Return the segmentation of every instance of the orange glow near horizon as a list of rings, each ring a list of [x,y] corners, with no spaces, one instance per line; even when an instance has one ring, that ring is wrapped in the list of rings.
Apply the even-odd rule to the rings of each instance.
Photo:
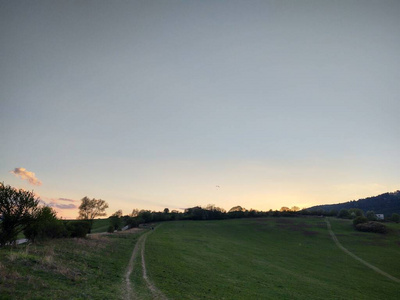
[[[374,184],[357,188],[353,186],[354,190],[364,190],[356,194],[350,186],[332,187],[335,192],[327,190],[327,194],[321,193],[310,193],[299,191],[294,191],[285,193],[281,191],[265,194],[247,193],[229,196],[218,195],[212,200],[207,201],[193,200],[189,202],[175,200],[174,204],[158,205],[149,202],[148,206],[143,203],[135,203],[135,201],[124,201],[120,200],[108,201],[104,199],[110,205],[106,211],[108,217],[120,208],[123,212],[123,216],[129,214],[133,209],[157,211],[163,211],[164,208],[181,211],[186,208],[196,206],[204,207],[209,204],[213,204],[228,211],[233,207],[239,205],[248,210],[253,209],[260,211],[279,210],[283,207],[292,207],[296,206],[302,209],[317,205],[328,204],[332,204],[350,201],[378,195],[387,192],[391,192],[397,190],[392,187]],[[79,211],[78,208],[66,209],[53,207],[57,212],[58,217],[64,219],[77,219]],[[77,200],[74,204],[78,207],[80,202]],[[175,208],[180,205],[179,209]],[[168,202],[167,200],[162,202]]]

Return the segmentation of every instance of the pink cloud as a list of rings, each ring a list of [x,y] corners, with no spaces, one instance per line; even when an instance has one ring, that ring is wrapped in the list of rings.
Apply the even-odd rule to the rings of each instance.
[[[77,202],[77,200],[70,199],[66,198],[59,198],[57,199],[61,201],[72,202]]]
[[[54,203],[49,203],[48,206],[57,208],[62,209],[75,209],[78,207],[74,204],[70,204]]]
[[[60,198],[54,199],[56,198],[51,198],[43,197],[46,199],[41,198],[41,203],[50,207],[61,209],[75,209],[79,207],[76,204],[72,203],[67,204],[63,203],[59,203],[60,201],[69,202],[76,202],[76,200],[64,198]]]
[[[27,171],[25,168],[16,168],[12,171],[9,172],[15,175],[15,176],[20,178],[24,180],[27,180],[30,184],[34,185],[38,185],[38,186],[42,185],[42,182],[38,179],[36,177],[34,172]]]

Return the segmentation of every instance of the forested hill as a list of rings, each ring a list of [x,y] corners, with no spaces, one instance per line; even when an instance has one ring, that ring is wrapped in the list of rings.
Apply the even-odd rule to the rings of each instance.
[[[393,213],[397,213],[400,214],[400,190],[390,193],[386,193],[376,196],[358,200],[356,202],[355,200],[343,203],[334,204],[326,205],[320,205],[308,208],[307,210],[312,211],[322,209],[328,212],[332,210],[336,210],[356,208],[362,209],[365,213],[368,211],[373,211],[378,214],[384,214],[389,216]]]

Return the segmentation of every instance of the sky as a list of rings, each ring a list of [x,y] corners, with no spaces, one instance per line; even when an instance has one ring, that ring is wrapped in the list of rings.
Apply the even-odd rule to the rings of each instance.
[[[39,1],[0,0],[0,181],[15,187],[34,191],[43,202],[55,208],[61,218],[77,218],[80,201],[84,196],[108,201],[108,215],[121,208],[126,215],[135,208],[155,210],[176,209],[213,204],[227,210],[237,205],[250,209],[265,210],[296,206],[303,208],[313,205],[344,202],[400,189],[400,1],[254,1],[194,1],[161,0],[157,1]]]

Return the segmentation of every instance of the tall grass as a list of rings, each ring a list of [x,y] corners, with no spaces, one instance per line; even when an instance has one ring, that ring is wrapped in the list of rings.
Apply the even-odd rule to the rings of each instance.
[[[84,239],[59,239],[40,243],[23,245],[13,248],[0,249],[0,299],[116,299],[121,298],[123,292],[121,288],[127,263],[137,239],[138,234],[127,234],[99,235]]]

